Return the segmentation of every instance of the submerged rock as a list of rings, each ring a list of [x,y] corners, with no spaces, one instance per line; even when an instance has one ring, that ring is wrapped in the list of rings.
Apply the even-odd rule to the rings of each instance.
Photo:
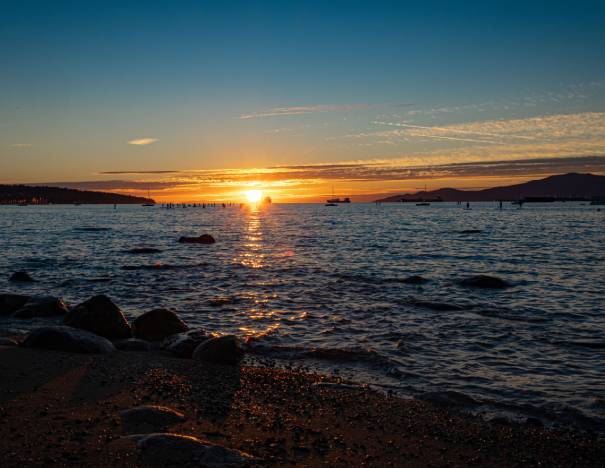
[[[132,323],[132,330],[135,337],[144,339],[150,341],[160,341],[169,336],[187,331],[190,328],[179,318],[175,312],[165,309],[156,309],[145,313],[136,318]]]
[[[13,273],[9,279],[9,281],[16,282],[35,282],[35,281],[27,272],[23,271],[21,271]]]
[[[491,289],[502,289],[506,288],[511,287],[511,284],[506,281],[499,278],[487,275],[476,275],[461,280],[460,283],[463,286],[467,287],[471,287]]]
[[[407,284],[423,284],[429,281],[429,280],[419,275],[412,275],[401,280],[402,283]]]
[[[29,297],[24,295],[10,294],[0,294],[0,316],[9,315],[16,311],[25,305],[29,298]]]
[[[142,461],[153,466],[201,466],[211,468],[221,468],[241,466],[252,459],[249,454],[210,443],[191,436],[169,433],[154,433],[150,434],[137,434],[124,437],[135,443]]]
[[[218,337],[213,337],[201,343],[194,351],[192,356],[194,360],[214,363],[218,364],[235,365],[240,361],[244,353],[240,340],[235,335],[225,335]]]
[[[35,348],[42,348],[82,353],[99,354],[109,353],[115,351],[114,345],[108,340],[102,337],[86,331],[67,326],[51,326],[36,329],[28,334],[22,344],[24,347]]]
[[[109,339],[118,339],[131,337],[131,329],[122,312],[106,295],[97,295],[78,305],[71,310],[66,316],[64,321],[66,325],[86,330]]]
[[[163,251],[161,250],[156,248],[146,247],[142,247],[138,248],[133,248],[126,251],[125,250],[126,253],[135,254],[148,254],[159,253]]]
[[[147,341],[141,339],[133,338],[127,338],[129,339],[118,340],[113,342],[114,346],[119,350],[124,351],[148,351],[152,349],[152,344]]]
[[[25,304],[14,313],[14,317],[26,319],[30,318],[41,317],[62,316],[68,313],[68,308],[65,302],[60,298],[49,296],[43,296],[39,297],[30,297]]]
[[[152,432],[160,430],[186,420],[186,415],[167,407],[152,405],[145,405],[125,410],[120,413],[124,430],[128,432]]]
[[[197,237],[190,237],[184,236],[180,237],[178,242],[183,243],[187,243],[208,244],[212,244],[216,242],[214,238],[214,237],[209,234],[203,234]]]
[[[195,349],[203,342],[212,337],[201,329],[194,329],[183,333],[181,333],[167,337],[161,344],[161,348],[162,348],[182,358],[191,358]]]

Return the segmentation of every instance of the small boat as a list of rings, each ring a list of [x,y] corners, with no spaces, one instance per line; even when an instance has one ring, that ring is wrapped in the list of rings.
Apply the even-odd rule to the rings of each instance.
[[[332,203],[336,204],[343,203],[351,203],[350,198],[347,197],[342,199],[338,198],[329,199],[328,198],[327,203]]]
[[[155,203],[144,203],[146,204],[142,204],[141,206],[146,207],[151,207],[155,206]],[[148,187],[148,197],[146,198],[150,199],[150,192]]]
[[[416,203],[416,206],[430,206],[430,203],[426,202],[419,202],[421,203]]]

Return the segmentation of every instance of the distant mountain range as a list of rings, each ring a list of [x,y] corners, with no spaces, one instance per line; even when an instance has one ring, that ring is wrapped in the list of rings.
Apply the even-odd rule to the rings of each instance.
[[[425,200],[444,201],[494,201],[498,200],[507,201],[526,199],[548,198],[561,199],[584,199],[605,198],[605,176],[589,174],[569,173],[568,174],[556,175],[545,178],[524,183],[475,191],[446,188],[430,191],[420,191],[416,193],[390,196],[376,201],[383,202],[421,201]]]
[[[131,196],[105,192],[87,191],[55,187],[16,185],[0,185],[0,204],[111,204],[134,204],[155,203],[152,199],[148,198]]]

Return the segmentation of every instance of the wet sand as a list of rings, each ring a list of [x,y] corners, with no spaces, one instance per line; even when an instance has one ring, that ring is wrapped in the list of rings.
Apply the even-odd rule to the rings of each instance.
[[[489,423],[424,402],[388,396],[368,390],[328,384],[323,376],[266,368],[218,366],[172,357],[160,352],[120,352],[99,356],[0,346],[0,466],[153,466],[152,462],[142,460],[132,445],[120,437],[126,433],[118,412],[143,404],[160,404],[185,413],[188,419],[163,431],[189,435],[254,455],[262,466],[601,466],[605,458],[605,441],[597,436],[503,423]]]

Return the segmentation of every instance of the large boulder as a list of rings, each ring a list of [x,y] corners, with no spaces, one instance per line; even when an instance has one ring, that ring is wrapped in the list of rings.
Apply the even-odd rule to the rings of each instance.
[[[213,444],[191,436],[169,433],[154,433],[150,434],[137,434],[124,437],[135,444],[142,462],[151,464],[153,466],[201,466],[209,468],[224,468],[242,466],[253,459],[250,455],[240,451]]]
[[[489,289],[502,289],[506,288],[511,287],[511,284],[506,281],[499,278],[487,275],[476,275],[461,280],[460,283],[462,286]]]
[[[18,346],[19,344],[17,340],[11,338],[7,338],[4,337],[0,338],[0,346]]]
[[[120,413],[124,430],[129,433],[138,432],[153,432],[161,430],[186,420],[186,415],[167,407],[152,405],[144,405],[125,410]]]
[[[30,297],[26,303],[14,313],[14,317],[26,319],[38,317],[43,317],[62,316],[68,313],[68,308],[63,299],[50,296],[42,296],[40,297]]]
[[[9,279],[9,281],[16,282],[32,282],[36,281],[26,272],[24,271],[21,271],[13,273]]]
[[[194,329],[183,333],[181,333],[167,337],[161,344],[161,348],[172,353],[179,357],[186,358],[191,358],[195,349],[203,342],[212,337],[201,329]]]
[[[108,340],[92,333],[67,326],[50,326],[36,329],[28,334],[22,344],[25,347],[51,349],[81,353],[100,354],[113,352],[115,349],[114,345]]]
[[[183,236],[179,238],[179,242],[181,243],[185,243],[208,244],[212,244],[216,242],[214,238],[214,237],[209,234],[203,234],[197,237],[191,237]]]
[[[147,341],[141,339],[133,338],[126,339],[118,340],[113,342],[114,346],[119,350],[124,351],[148,351],[152,349],[152,344]]]
[[[194,360],[229,365],[235,365],[242,359],[244,352],[240,341],[235,335],[226,335],[218,337],[213,337],[201,343],[194,351],[192,356]]]
[[[160,341],[169,336],[187,331],[190,328],[179,318],[175,312],[165,309],[156,309],[145,313],[136,318],[132,323],[132,330],[135,337],[150,341]]]
[[[119,339],[131,337],[131,329],[120,308],[113,303],[110,298],[104,295],[97,295],[78,305],[71,310],[65,318],[64,323],[70,326],[86,330],[109,339]]]
[[[0,316],[9,315],[16,311],[25,305],[29,298],[29,297],[24,295],[10,294],[0,294]]]

